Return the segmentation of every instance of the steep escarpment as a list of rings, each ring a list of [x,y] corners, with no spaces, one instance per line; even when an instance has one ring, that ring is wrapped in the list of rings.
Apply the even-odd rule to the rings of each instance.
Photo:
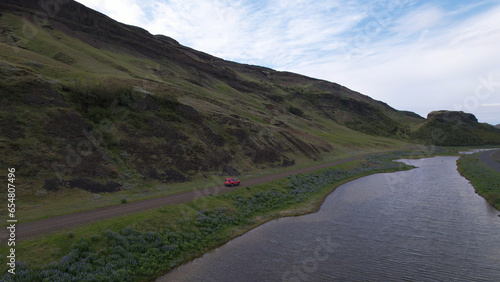
[[[423,124],[415,131],[411,133],[412,137],[430,144],[450,146],[459,145],[489,145],[500,144],[500,130],[488,124],[483,123],[479,123],[477,119],[474,115],[462,112],[452,111],[437,111],[429,113],[427,117],[427,121]]]

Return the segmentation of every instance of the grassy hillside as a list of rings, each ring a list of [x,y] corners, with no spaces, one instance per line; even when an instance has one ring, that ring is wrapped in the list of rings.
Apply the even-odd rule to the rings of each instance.
[[[221,178],[231,174],[243,177],[334,159],[354,154],[405,146],[404,138],[394,139],[393,133],[405,134],[405,119],[417,121],[377,101],[336,84],[299,75],[225,61],[180,45],[175,40],[162,36],[154,36],[141,29],[118,23],[73,1],[68,1],[42,24],[36,16],[45,13],[36,1],[2,1],[0,19],[0,92],[2,103],[0,112],[0,151],[3,167],[16,166],[17,175],[25,184],[18,191],[22,202],[35,210],[46,199],[65,195],[97,206],[119,201],[106,192],[131,197],[172,192],[171,184],[192,180],[219,184]],[[69,201],[72,209],[78,209],[73,200]]]
[[[439,111],[429,113],[426,123],[421,124],[417,130],[413,131],[410,135],[418,140],[425,143],[443,146],[484,145],[491,145],[500,144],[500,129],[494,127],[488,124],[479,123],[474,115],[461,112]]]
[[[37,212],[42,202],[53,197],[64,197],[68,209],[75,210],[113,203],[124,197],[139,198],[199,187],[195,185],[179,188],[174,184],[193,180],[203,186],[218,184],[227,175],[238,175],[243,178],[358,154],[407,146],[414,140],[433,140],[425,137],[432,128],[440,128],[413,113],[395,110],[386,104],[337,84],[291,73],[231,62],[180,45],[173,39],[159,35],[152,35],[140,28],[119,23],[74,1],[57,2],[50,13],[36,1],[5,0],[0,3],[0,126],[0,152],[3,157],[0,161],[3,167],[15,167],[24,184],[18,191],[27,208]],[[497,132],[480,131],[495,143]]]

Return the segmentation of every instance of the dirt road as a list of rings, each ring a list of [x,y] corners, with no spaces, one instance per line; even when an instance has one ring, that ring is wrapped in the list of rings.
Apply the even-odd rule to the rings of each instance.
[[[210,187],[210,188],[191,191],[145,200],[130,203],[111,206],[70,214],[50,218],[26,223],[20,223],[16,225],[16,240],[22,240],[45,233],[48,233],[63,229],[67,229],[105,219],[116,217],[169,205],[185,203],[207,195],[211,193],[215,195],[236,189],[268,182],[287,177],[291,175],[305,173],[352,161],[364,157],[363,155],[338,161],[290,171],[268,175],[246,180],[238,187],[226,187],[222,185]],[[6,242],[9,235],[7,229],[3,228],[0,232],[0,242]]]
[[[500,172],[500,163],[496,161],[493,157],[493,155],[498,156],[496,155],[500,154],[500,150],[488,150],[490,151],[485,151],[480,153],[479,155],[479,159],[484,163],[494,170],[498,172]]]

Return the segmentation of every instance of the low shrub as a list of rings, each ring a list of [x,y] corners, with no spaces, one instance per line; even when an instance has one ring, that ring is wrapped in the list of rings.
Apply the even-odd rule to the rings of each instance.
[[[302,117],[304,113],[301,109],[291,106],[289,108],[290,113],[292,113],[292,114],[297,116]]]

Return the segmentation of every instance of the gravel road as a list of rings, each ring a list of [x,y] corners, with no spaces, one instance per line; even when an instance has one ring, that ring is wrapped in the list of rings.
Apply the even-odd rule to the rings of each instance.
[[[237,187],[226,187],[223,185],[214,186],[209,188],[191,191],[150,199],[130,203],[111,206],[80,212],[74,213],[26,223],[20,223],[16,225],[16,240],[21,240],[42,234],[52,232],[63,229],[68,229],[101,220],[116,217],[169,205],[184,203],[188,202],[211,193],[215,195],[242,188],[272,181],[287,177],[291,175],[305,173],[352,161],[364,157],[363,155],[338,161],[290,171],[267,175],[243,181],[241,185]],[[6,242],[9,236],[7,228],[3,228],[0,232],[0,242]]]
[[[494,170],[498,172],[500,172],[500,163],[493,159],[492,155],[495,154],[499,154],[500,152],[500,150],[488,150],[490,151],[485,151],[479,154],[479,159],[484,163]]]

